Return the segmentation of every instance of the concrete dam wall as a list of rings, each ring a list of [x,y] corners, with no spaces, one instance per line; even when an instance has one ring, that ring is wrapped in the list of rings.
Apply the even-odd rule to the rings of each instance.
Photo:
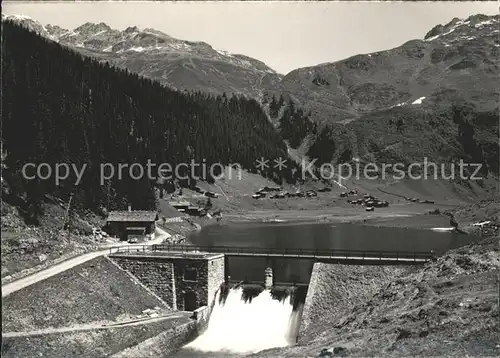
[[[326,319],[330,322],[335,322],[337,317],[372,295],[383,285],[387,283],[397,275],[412,269],[412,267],[404,266],[362,265],[353,265],[331,264],[318,262],[314,264],[302,314],[298,337],[298,343],[306,342],[315,338],[320,332],[315,330],[316,323]]]
[[[224,256],[215,254],[185,255],[172,255],[164,256],[145,254],[135,254],[120,253],[109,256],[115,263],[138,279],[144,285],[160,297],[174,310],[193,311],[200,307],[205,306],[211,307],[217,291],[224,282]]]

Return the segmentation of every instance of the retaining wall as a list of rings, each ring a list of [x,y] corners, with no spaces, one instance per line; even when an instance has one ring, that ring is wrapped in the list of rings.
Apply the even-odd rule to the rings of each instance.
[[[316,337],[324,327],[319,323],[326,320],[332,325],[337,324],[336,319],[356,305],[371,297],[381,286],[385,285],[397,276],[409,271],[412,267],[404,266],[358,265],[329,264],[319,262],[314,264],[302,315],[298,338],[298,343],[307,342]]]
[[[134,358],[148,356],[159,358],[169,357],[185,345],[197,338],[206,328],[208,324],[211,312],[211,308],[207,306],[203,306],[193,312],[192,320],[188,323],[176,327],[163,332],[151,338],[146,340],[135,346],[113,355],[113,358]]]
[[[169,305],[170,308],[177,310],[175,296],[176,297],[174,279],[175,281],[174,269],[173,262],[146,257],[124,256],[110,256],[113,262],[114,262],[137,278],[142,284],[151,290]]]
[[[196,299],[196,307],[207,306],[211,306],[215,297],[216,293],[220,286],[224,281],[224,255],[205,258],[175,257],[163,257],[139,254],[113,254],[109,256],[114,262],[137,278],[140,282],[164,300],[170,308],[184,311],[188,309],[185,305],[185,298],[187,294],[193,294]],[[197,277],[195,281],[187,280],[184,275],[184,271],[187,266],[196,269]]]
[[[179,325],[182,327],[186,324],[194,330],[197,323],[186,318],[183,320],[168,320],[142,324],[138,325],[96,329],[92,330],[65,332],[59,332],[27,336],[6,337],[2,335],[2,347],[1,352],[3,357],[9,358],[30,357],[45,357],[58,358],[81,357],[108,357],[127,348],[138,344],[165,331],[172,331],[172,327]],[[181,331],[187,328],[182,328]]]

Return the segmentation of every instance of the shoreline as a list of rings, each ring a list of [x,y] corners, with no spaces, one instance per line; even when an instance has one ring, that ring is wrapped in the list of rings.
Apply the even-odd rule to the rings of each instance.
[[[217,222],[210,220],[208,222],[201,224],[202,229],[209,226],[218,225],[227,225],[243,223],[282,224],[322,224],[326,223],[345,224],[356,224],[374,226],[394,227],[421,228],[448,227],[449,218],[442,215],[432,215],[422,211],[418,212],[382,212],[378,213],[366,212],[349,213],[346,215],[339,215],[335,213],[330,213],[310,211],[306,214],[301,210],[284,210],[280,211],[256,211],[243,214],[228,214],[224,216],[221,222]]]

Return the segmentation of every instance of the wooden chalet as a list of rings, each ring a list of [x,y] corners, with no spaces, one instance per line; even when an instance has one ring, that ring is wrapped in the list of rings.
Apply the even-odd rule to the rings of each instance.
[[[171,206],[180,212],[186,212],[186,211],[191,205],[189,202],[185,201],[170,201],[169,204]]]
[[[129,239],[129,236],[137,237],[138,234],[147,235],[154,234],[155,230],[155,221],[158,220],[158,213],[155,211],[137,211],[133,210],[129,207],[129,211],[111,211],[108,216],[107,221],[107,225],[109,233],[116,236],[125,241]]]

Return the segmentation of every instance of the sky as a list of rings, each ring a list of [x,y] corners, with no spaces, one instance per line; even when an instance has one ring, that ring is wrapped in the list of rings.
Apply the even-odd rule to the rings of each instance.
[[[321,63],[337,61],[354,55],[379,51],[397,47],[412,39],[423,38],[428,31],[437,24],[445,24],[455,17],[464,18],[480,13],[491,15],[498,14],[500,4],[496,1],[488,2],[331,2],[327,1],[317,2],[264,2],[139,2],[131,1],[109,2],[11,2],[3,1],[2,12],[8,15],[26,15],[44,24],[55,24],[64,28],[73,29],[86,22],[104,22],[114,28],[122,30],[129,26],[157,29],[179,39],[206,42],[216,49],[245,55],[261,60],[276,71],[285,74],[296,68],[311,66]]]

